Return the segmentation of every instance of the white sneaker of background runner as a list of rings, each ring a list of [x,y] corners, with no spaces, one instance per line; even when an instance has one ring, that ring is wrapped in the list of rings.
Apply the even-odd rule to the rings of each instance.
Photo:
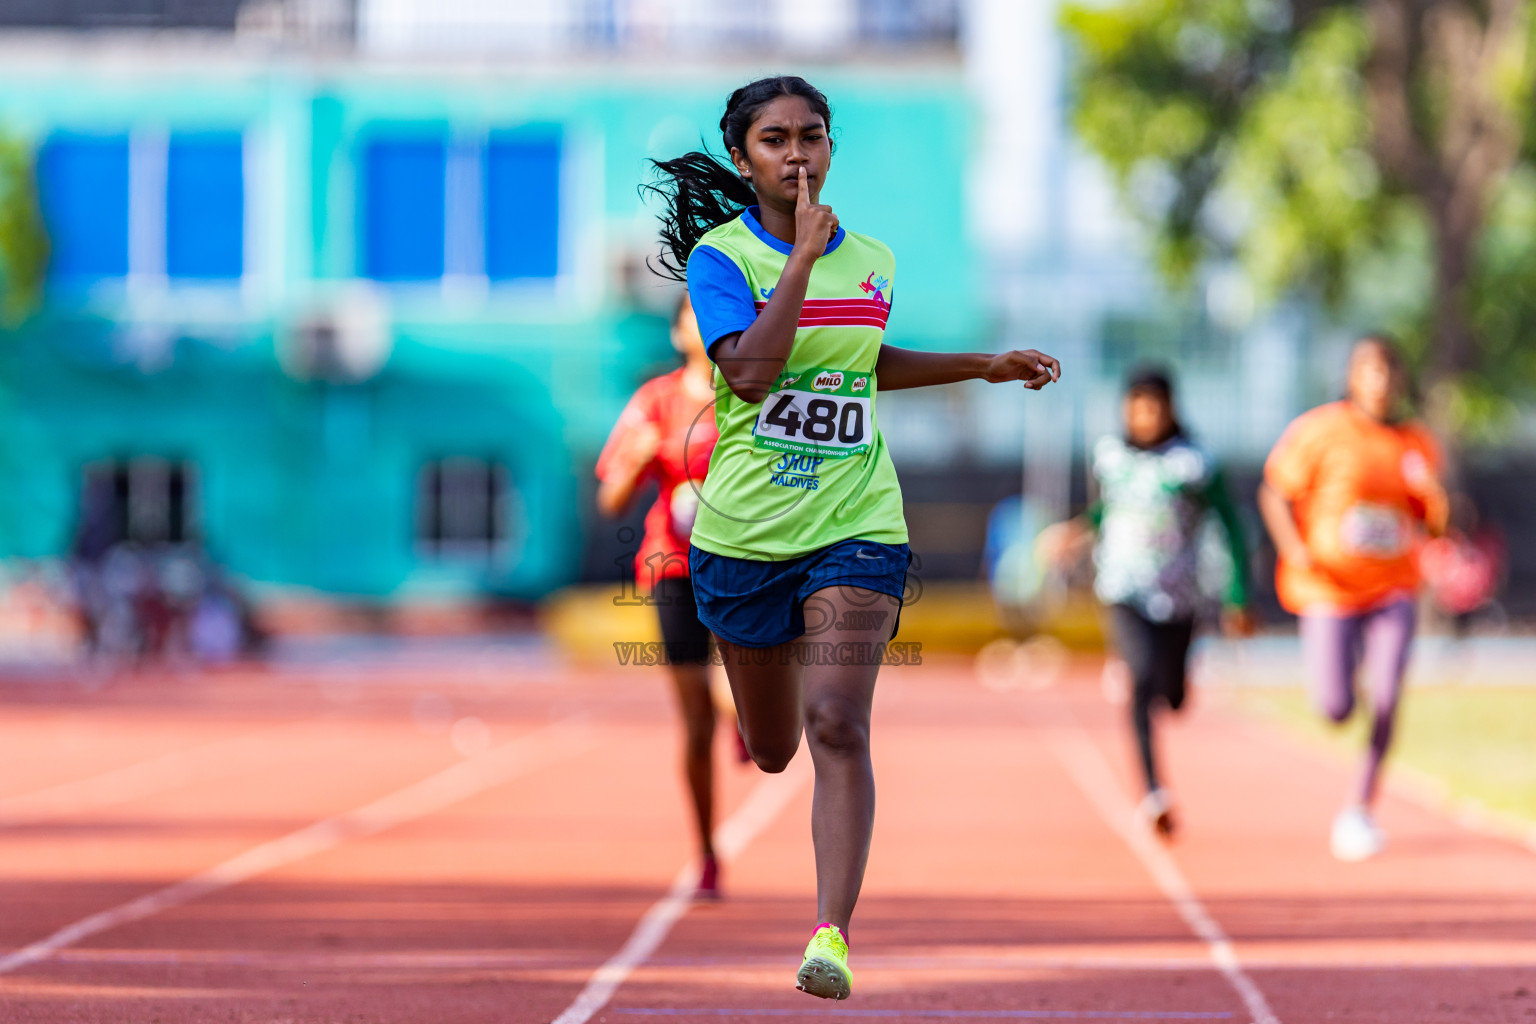
[[[1166,789],[1159,787],[1150,791],[1137,807],[1135,814],[1136,820],[1145,828],[1165,837],[1171,837],[1174,831],[1173,804],[1171,796]]]
[[[1363,807],[1355,806],[1340,812],[1334,821],[1331,834],[1330,847],[1333,856],[1341,861],[1354,862],[1366,860],[1380,853],[1385,844],[1385,834],[1375,822],[1369,811]]]

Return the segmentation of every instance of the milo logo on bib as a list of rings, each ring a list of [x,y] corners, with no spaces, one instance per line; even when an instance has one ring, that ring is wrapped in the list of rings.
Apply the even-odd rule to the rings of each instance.
[[[815,368],[792,375],[781,374],[774,389],[762,403],[753,431],[755,447],[819,456],[823,458],[843,458],[866,453],[871,449],[872,425],[872,377],[838,369]]]

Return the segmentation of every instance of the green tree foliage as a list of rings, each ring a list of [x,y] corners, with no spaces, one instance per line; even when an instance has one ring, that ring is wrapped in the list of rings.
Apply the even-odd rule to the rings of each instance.
[[[1174,283],[1184,283],[1207,260],[1237,260],[1265,297],[1298,292],[1319,297],[1335,310],[1383,318],[1415,342],[1436,397],[1431,410],[1442,426],[1466,437],[1508,420],[1514,397],[1536,386],[1536,104],[1531,96],[1536,57],[1536,0],[1123,0],[1107,3],[1069,3],[1062,17],[1077,50],[1074,120],[1080,136],[1107,162],[1130,205],[1152,225],[1160,265]]]
[[[19,140],[0,134],[0,323],[14,324],[34,310],[40,300],[49,250],[47,238],[38,205],[32,149]]]

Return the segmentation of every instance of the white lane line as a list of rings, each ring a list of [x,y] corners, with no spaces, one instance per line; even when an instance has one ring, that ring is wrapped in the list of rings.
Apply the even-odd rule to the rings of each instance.
[[[1512,843],[1530,852],[1536,852],[1536,824],[1517,814],[1497,809],[1475,798],[1456,794],[1443,779],[1395,760],[1383,783],[1386,791],[1395,797],[1453,823],[1462,829],[1480,836]],[[1275,723],[1258,718],[1248,709],[1234,706],[1230,689],[1225,695],[1224,706],[1251,723],[1255,723],[1276,741],[1302,748],[1310,755],[1324,757],[1336,762],[1354,764],[1359,756],[1358,750],[1352,748],[1347,750],[1338,744],[1335,737],[1324,737],[1289,728],[1275,728]]]
[[[300,723],[291,723],[274,729],[267,729],[160,755],[83,778],[62,782],[45,788],[0,799],[0,828],[57,819],[81,812],[117,805],[180,787],[208,776],[206,761],[212,759],[223,760],[238,747],[270,743],[277,734],[293,729]]]
[[[1144,830],[1133,824],[1133,807],[1124,796],[1106,760],[1061,697],[1053,697],[1048,700],[1057,709],[1050,733],[1052,749],[1105,824],[1123,839],[1193,932],[1206,943],[1213,962],[1242,1000],[1255,1024],[1281,1024],[1259,987],[1244,970],[1227,935],[1202,904],[1170,855]]]
[[[1519,815],[1494,808],[1476,798],[1454,795],[1447,784],[1438,778],[1407,765],[1393,763],[1391,776],[1385,781],[1388,792],[1438,816],[1449,820],[1465,831],[1484,837],[1512,843],[1529,852],[1536,852],[1536,825]]]
[[[691,905],[698,878],[698,865],[690,862],[679,871],[668,893],[646,911],[623,946],[593,974],[584,988],[552,1024],[585,1024],[597,1011],[603,1008],[633,971],[648,959]],[[781,812],[810,779],[809,758],[802,752],[784,773],[766,776],[737,810],[715,833],[716,854],[724,864],[734,860]]]
[[[37,962],[88,937],[150,916],[320,853],[352,840],[367,837],[441,810],[552,761],[577,754],[593,742],[590,727],[578,718],[565,718],[518,737],[479,756],[459,763],[355,810],[321,820],[276,839],[263,843],[189,878],[75,922],[0,959],[0,975]]]

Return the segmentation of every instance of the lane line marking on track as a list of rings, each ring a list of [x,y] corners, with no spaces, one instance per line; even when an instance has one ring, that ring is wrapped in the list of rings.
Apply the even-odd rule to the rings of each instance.
[[[353,810],[327,818],[251,848],[196,875],[75,922],[0,959],[0,975],[43,960],[58,951],[104,931],[145,918],[333,848],[351,840],[367,837],[444,809],[527,772],[585,749],[594,740],[591,728],[584,720],[573,717],[560,719]]]
[[[778,1009],[690,1008],[614,1008],[611,1012],[617,1015],[648,1016],[758,1016],[762,1017],[827,1016],[878,1018],[932,1018],[955,1019],[1026,1020],[1226,1020],[1233,1018],[1232,1013],[1225,1011],[1071,1011],[900,1009],[831,1009],[809,1014],[804,1010]]]
[[[187,785],[196,777],[195,771],[200,762],[214,755],[227,755],[231,749],[255,743],[269,743],[274,736],[307,723],[290,723],[283,726],[244,734],[178,751],[174,751],[81,778],[59,783],[37,790],[0,798],[0,828],[51,820],[88,810],[118,805]]]
[[[1108,763],[1064,700],[1059,696],[1048,699],[1055,710],[1050,734],[1052,749],[1103,822],[1123,839],[1189,927],[1208,947],[1211,959],[1241,999],[1256,1024],[1281,1024],[1262,992],[1242,966],[1229,938],[1203,905],[1171,856],[1144,830],[1133,826],[1133,810],[1120,788]]]
[[[698,864],[691,862],[681,867],[668,892],[645,912],[622,947],[596,971],[570,1005],[551,1024],[584,1024],[607,1004],[630,974],[648,959],[692,905],[697,880]],[[792,760],[790,768],[781,774],[765,776],[731,817],[715,831],[716,854],[723,863],[731,863],[773,821],[811,778],[807,754]]]
[[[1439,777],[1410,765],[1394,762],[1391,771],[1382,782],[1387,794],[1449,821],[1460,828],[1479,836],[1514,844],[1536,854],[1536,825],[1517,814],[1497,809],[1473,797],[1458,795]],[[1301,749],[1311,756],[1353,764],[1360,754],[1354,750],[1345,752],[1329,738],[1280,727],[1236,706],[1231,693],[1223,694],[1223,710],[1248,725],[1258,727],[1269,738],[1292,749]]]

